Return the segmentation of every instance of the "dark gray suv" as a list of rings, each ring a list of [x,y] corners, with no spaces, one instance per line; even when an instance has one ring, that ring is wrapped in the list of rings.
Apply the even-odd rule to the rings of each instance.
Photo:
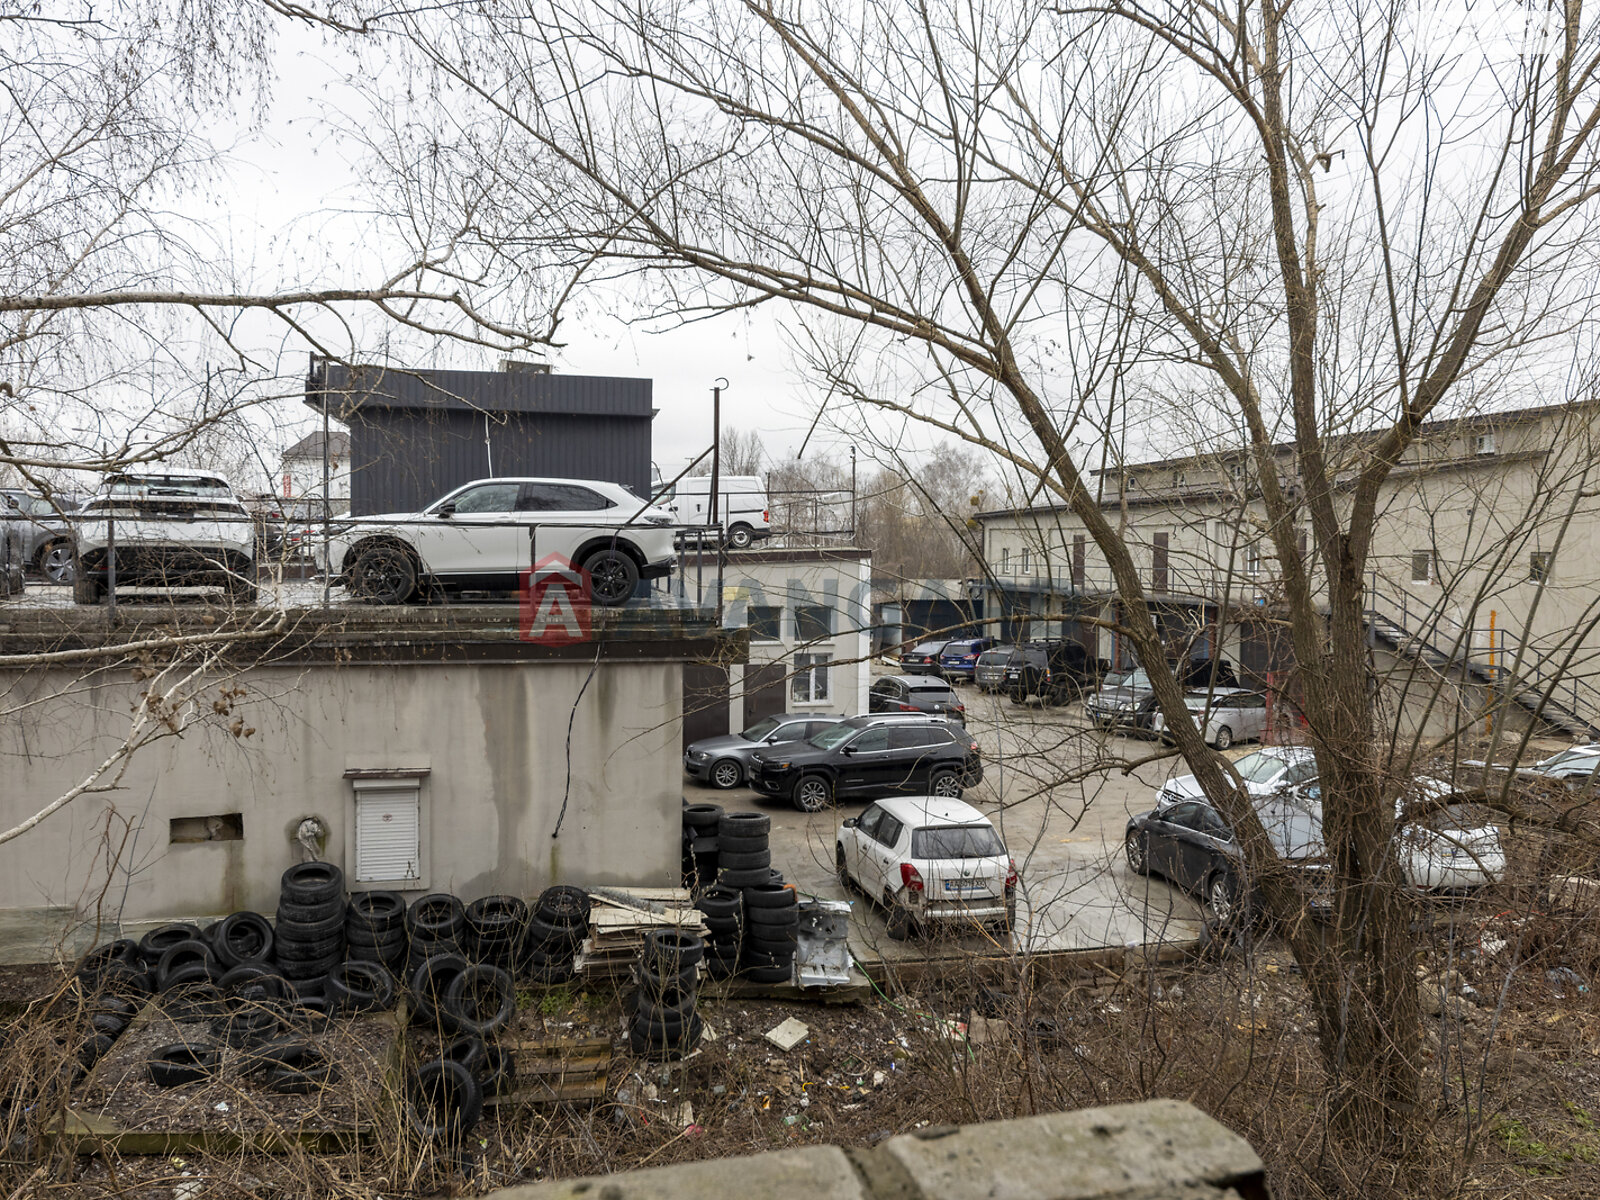
[[[49,498],[14,489],[0,489],[0,505],[4,505],[4,516],[19,534],[21,562],[26,569],[36,571],[52,583],[69,584],[74,580],[75,538],[69,520],[62,515],[77,511],[78,500],[58,494]]]

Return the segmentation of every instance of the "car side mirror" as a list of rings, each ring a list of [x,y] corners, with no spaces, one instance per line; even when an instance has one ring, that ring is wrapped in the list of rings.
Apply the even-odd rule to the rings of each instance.
[[[841,749],[841,753],[848,756],[852,755],[856,752],[854,746],[846,746]]]
[[[848,829],[853,829],[857,827],[858,823],[858,819],[854,817],[844,819],[842,823],[842,827]]]
[[[440,518],[445,519],[452,517],[456,511],[456,503],[452,501],[440,506],[436,511],[436,516]]]

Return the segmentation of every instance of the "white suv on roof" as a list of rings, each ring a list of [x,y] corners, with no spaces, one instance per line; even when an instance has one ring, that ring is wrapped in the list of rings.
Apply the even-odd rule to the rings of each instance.
[[[257,598],[255,523],[227,480],[214,473],[153,466],[116,472],[74,517],[79,554],[79,568],[73,584],[77,604],[97,604],[105,593],[114,559],[117,586],[186,587],[205,586],[222,587],[235,599],[252,602]]]
[[[584,572],[591,599],[602,606],[620,605],[632,596],[639,581],[669,575],[675,562],[672,516],[617,484],[604,481],[521,477],[481,479],[464,485],[417,513],[400,513],[352,519],[330,539],[330,558],[336,575],[355,597],[374,604],[399,604],[430,590],[515,590],[530,569],[557,571],[564,562]]]

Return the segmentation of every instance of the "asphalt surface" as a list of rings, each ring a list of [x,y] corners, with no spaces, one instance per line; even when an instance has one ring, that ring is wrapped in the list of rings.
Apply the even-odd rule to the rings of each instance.
[[[1192,898],[1159,880],[1139,877],[1127,867],[1122,848],[1126,818],[1151,807],[1162,780],[1188,771],[1177,758],[1140,762],[1162,752],[1155,742],[1100,733],[1086,727],[1078,706],[1046,709],[980,694],[970,685],[958,686],[985,763],[985,780],[964,796],[994,821],[1021,872],[1017,928],[1009,948],[992,934],[918,936],[904,943],[888,939],[881,909],[857,895],[848,895],[833,877],[834,849],[839,822],[864,810],[867,801],[846,801],[833,811],[811,815],[745,788],[720,791],[685,780],[685,793],[691,803],[709,802],[771,815],[773,863],[802,893],[852,902],[851,950],[859,962],[996,953],[1008,948],[1033,951],[1072,951],[1190,941],[1199,934],[1202,914]]]

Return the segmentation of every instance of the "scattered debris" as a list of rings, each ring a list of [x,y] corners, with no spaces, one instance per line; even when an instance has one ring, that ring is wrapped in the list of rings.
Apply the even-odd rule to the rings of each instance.
[[[766,1033],[766,1039],[781,1050],[788,1052],[810,1036],[809,1026],[794,1017],[790,1017]]]

